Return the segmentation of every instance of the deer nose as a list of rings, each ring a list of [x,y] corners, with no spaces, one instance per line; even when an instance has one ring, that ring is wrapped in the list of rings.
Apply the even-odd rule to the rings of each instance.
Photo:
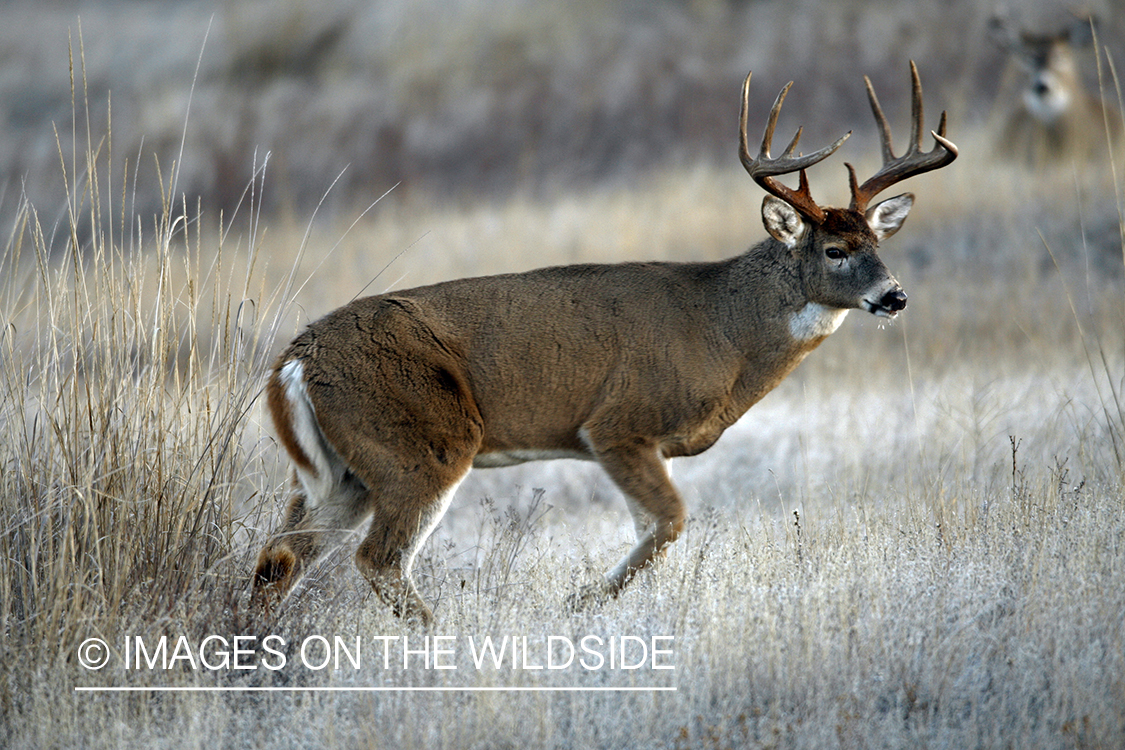
[[[887,310],[893,312],[897,312],[903,310],[907,304],[907,296],[901,288],[895,288],[885,294],[880,301],[880,305]]]

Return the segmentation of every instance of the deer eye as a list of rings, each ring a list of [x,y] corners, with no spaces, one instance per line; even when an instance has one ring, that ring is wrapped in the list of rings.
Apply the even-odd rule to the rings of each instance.
[[[845,252],[840,247],[833,246],[826,248],[825,253],[828,258],[834,260],[842,260],[845,256]]]

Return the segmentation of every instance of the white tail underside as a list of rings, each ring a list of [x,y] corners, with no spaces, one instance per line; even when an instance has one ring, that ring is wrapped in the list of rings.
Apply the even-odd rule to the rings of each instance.
[[[342,484],[347,468],[322,432],[305,385],[303,363],[299,360],[291,360],[280,369],[279,378],[283,385],[285,396],[290,405],[291,425],[296,439],[302,450],[315,466],[315,474],[297,466],[298,478],[305,489],[307,501],[310,507],[316,507],[335,494]]]

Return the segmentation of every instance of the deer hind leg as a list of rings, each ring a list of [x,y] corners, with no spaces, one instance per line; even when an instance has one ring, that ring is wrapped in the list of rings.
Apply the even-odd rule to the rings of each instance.
[[[393,494],[387,494],[374,501],[375,509],[368,533],[357,549],[355,563],[360,572],[371,585],[376,595],[401,618],[418,620],[427,627],[433,623],[433,613],[418,593],[411,577],[412,565],[419,549],[432,532],[446,511],[457,488],[470,468],[467,461],[463,466],[447,466],[431,473],[431,480],[424,482],[399,482]]]
[[[430,625],[433,615],[416,590],[410,574],[415,555],[445,513],[457,487],[470,469],[483,437],[483,423],[470,391],[455,364],[435,362],[428,352],[417,354],[409,352],[387,358],[368,383],[358,384],[355,408],[340,408],[324,427],[325,435],[369,491],[364,507],[372,516],[370,526],[355,555],[356,566],[378,596],[400,616]]]
[[[591,443],[599,462],[625,496],[634,521],[637,538],[635,545],[619,562],[606,573],[603,581],[583,588],[571,601],[572,608],[578,608],[591,602],[617,596],[637,572],[655,563],[682,531],[686,514],[684,503],[670,480],[664,462],[655,445],[645,441],[609,448],[599,448],[591,435]]]
[[[343,534],[355,528],[369,512],[367,505],[368,487],[349,468],[322,431],[306,386],[302,360],[291,360],[278,368],[267,385],[267,400],[281,442],[294,461],[294,487],[281,528],[270,538],[259,555],[252,581],[251,607],[264,614],[285,598],[309,566],[338,543]]]
[[[301,517],[302,503],[309,515],[314,498],[348,496],[349,502],[332,504],[339,512],[336,524],[353,528],[368,515],[374,516],[368,533],[356,553],[356,565],[380,597],[401,615],[431,622],[432,616],[410,580],[410,568],[419,547],[436,526],[481,445],[484,427],[455,344],[442,339],[427,325],[393,304],[355,325],[371,329],[372,340],[361,347],[362,360],[355,361],[357,351],[344,347],[310,347],[300,340],[292,346],[299,355],[281,363],[267,387],[267,396],[279,438],[293,459],[306,499],[294,498],[291,516]],[[259,566],[259,577],[291,585],[286,574],[320,551],[318,536],[308,540],[302,520],[288,525],[292,540],[285,554],[272,555]],[[325,513],[327,504],[317,503],[318,512]],[[314,377],[305,378],[306,363]]]
[[[345,533],[357,527],[367,513],[366,503],[367,489],[356,477],[345,471],[340,471],[338,483],[328,486],[301,480],[301,471],[296,471],[293,483],[294,487],[281,527],[273,534],[259,554],[253,578],[251,603],[256,612],[267,613],[283,600],[309,567],[338,544]]]

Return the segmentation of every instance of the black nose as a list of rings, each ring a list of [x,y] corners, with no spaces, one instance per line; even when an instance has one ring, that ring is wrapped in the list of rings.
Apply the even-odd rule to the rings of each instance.
[[[880,301],[880,305],[884,308],[892,312],[897,312],[903,310],[907,304],[907,296],[901,288],[897,288],[888,292]]]
[[[1033,86],[1033,92],[1038,96],[1042,97],[1049,93],[1049,86],[1045,82],[1041,81],[1036,81]]]

